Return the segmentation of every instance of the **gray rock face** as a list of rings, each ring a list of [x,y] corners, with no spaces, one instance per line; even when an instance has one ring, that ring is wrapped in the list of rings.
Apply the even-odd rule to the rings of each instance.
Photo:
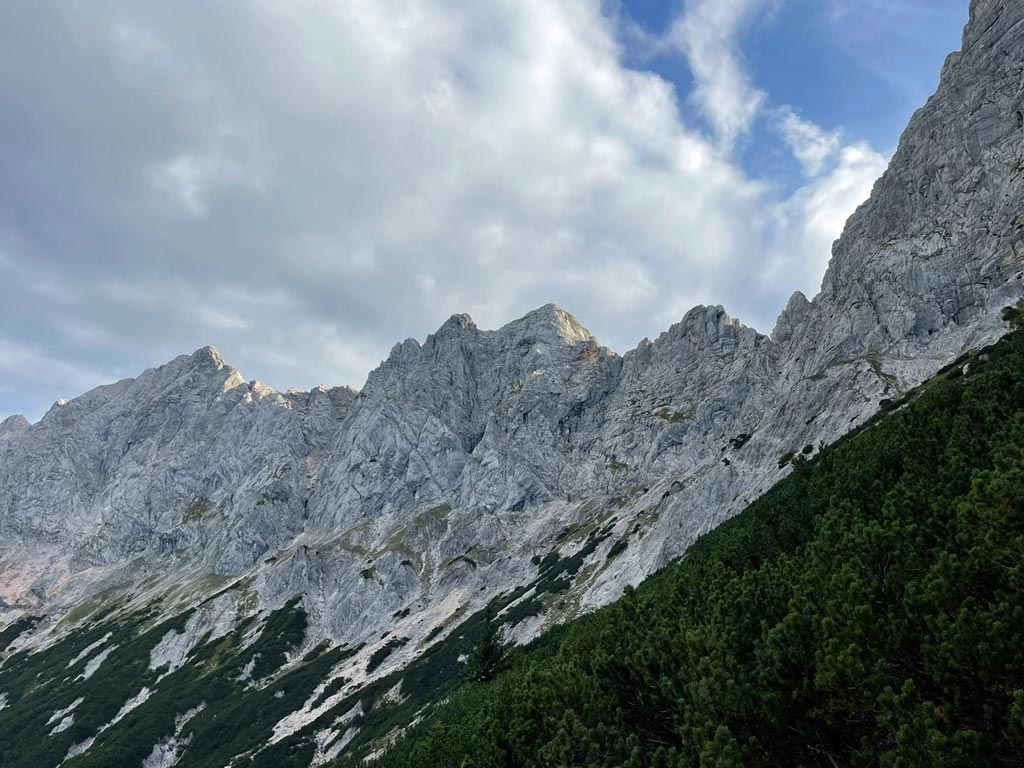
[[[34,427],[8,418],[0,435],[0,525],[7,541],[54,543],[69,550],[74,568],[123,560],[147,552],[163,558],[195,557],[221,570],[238,570],[267,549],[285,544],[302,528],[305,499],[323,452],[356,396],[348,389],[280,394],[256,382],[247,383],[209,347],[131,379],[100,388],[70,402],[57,402]]]
[[[795,293],[768,338],[730,318],[722,307],[697,307],[666,332],[621,356],[603,347],[572,316],[549,304],[496,331],[482,331],[465,315],[454,316],[424,342],[398,343],[359,393],[346,388],[280,393],[245,379],[209,348],[53,407],[37,425],[13,416],[0,426],[0,609],[61,612],[112,583],[126,588],[154,573],[168,585],[209,572],[246,577],[264,605],[278,605],[300,592],[313,619],[311,634],[342,642],[375,641],[385,629],[417,641],[446,619],[537,577],[536,555],[577,552],[598,525],[607,533],[587,557],[568,594],[545,602],[547,613],[506,629],[511,639],[528,639],[548,624],[609,601],[684,551],[696,536],[738,511],[786,473],[782,457],[835,439],[877,410],[879,402],[917,384],[945,363],[1003,333],[999,310],[1024,296],[1024,4],[974,0],[962,51],[949,57],[938,92],[914,117],[889,168],[837,242],[820,294],[812,300]],[[414,641],[379,670],[384,674],[415,651]]]
[[[27,419],[21,415],[13,415],[0,422],[0,438],[4,437],[5,435],[23,431],[31,426]]]
[[[1020,295],[1024,238],[1021,199],[1024,170],[1024,59],[1016,49],[1021,40],[1022,10],[1017,3],[973,0],[961,51],[948,57],[937,93],[914,115],[888,171],[876,184],[871,197],[848,221],[815,303],[832,334],[827,342],[840,354],[870,349],[914,357],[950,345],[934,338],[952,335],[961,341],[974,333],[987,333],[998,314],[994,311]],[[817,334],[805,325],[805,335]],[[805,341],[800,351],[812,348]]]

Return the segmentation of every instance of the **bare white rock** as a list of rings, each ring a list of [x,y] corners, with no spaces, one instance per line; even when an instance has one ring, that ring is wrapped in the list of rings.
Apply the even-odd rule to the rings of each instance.
[[[205,708],[205,704],[201,704],[175,717],[175,731],[173,735],[157,743],[149,755],[142,761],[142,768],[171,768],[179,761],[184,750],[191,741],[193,734],[183,735],[184,730],[189,722]]]

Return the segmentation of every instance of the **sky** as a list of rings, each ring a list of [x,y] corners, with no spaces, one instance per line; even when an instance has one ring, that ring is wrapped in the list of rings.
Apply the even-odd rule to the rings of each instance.
[[[844,222],[883,171],[911,114],[934,91],[945,55],[959,47],[968,0],[326,0],[16,0],[0,4],[0,419],[15,412],[38,420],[51,405],[211,343],[245,375],[279,388],[360,385],[398,340],[425,337],[453,313],[468,312],[481,328],[494,328],[552,301],[574,314],[604,344],[621,353],[660,333],[697,304],[723,304],[731,314],[767,334],[793,291],[815,295]]]

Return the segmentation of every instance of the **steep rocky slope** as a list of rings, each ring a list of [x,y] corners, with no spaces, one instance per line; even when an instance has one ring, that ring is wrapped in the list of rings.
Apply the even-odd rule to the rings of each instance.
[[[886,411],[797,468],[734,518],[702,537],[686,554],[613,604],[571,622],[527,650],[474,655],[475,679],[424,710],[424,717],[375,764],[375,768],[481,768],[570,766],[592,768],[840,766],[1020,766],[1024,748],[1024,495],[1024,325],[1018,330],[926,381]],[[340,765],[354,768],[382,743],[377,719],[394,707],[361,697],[367,716]]]
[[[936,95],[914,117],[888,170],[838,241],[819,296],[794,295],[768,338],[730,318],[722,307],[697,307],[664,334],[621,356],[601,346],[573,317],[548,305],[496,331],[482,331],[465,315],[454,316],[421,344],[411,339],[397,345],[359,393],[345,388],[281,393],[245,379],[209,348],[53,407],[37,425],[15,416],[0,424],[0,622],[28,615],[44,617],[10,649],[51,644],[88,611],[118,599],[123,611],[162,601],[162,611],[192,606],[211,595],[171,644],[178,655],[300,595],[310,622],[296,657],[322,641],[364,646],[332,671],[356,687],[409,661],[497,594],[515,594],[504,631],[514,640],[532,638],[546,625],[608,602],[684,551],[696,536],[740,510],[788,471],[788,458],[836,438],[948,362],[1001,334],[1000,309],[1024,296],[1024,116],[1024,7],[1017,3],[973,0],[962,51],[949,57]],[[402,637],[372,675],[366,671],[371,656]],[[558,578],[541,578],[541,563],[560,562]]]

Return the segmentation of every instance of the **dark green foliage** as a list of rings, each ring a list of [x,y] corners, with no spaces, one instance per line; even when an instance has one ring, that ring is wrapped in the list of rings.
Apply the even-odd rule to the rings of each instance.
[[[96,741],[87,752],[63,764],[72,768],[99,768],[140,765],[157,743],[175,733],[175,717],[203,703],[205,709],[187,724],[194,737],[178,764],[184,768],[221,766],[269,738],[274,725],[289,712],[298,708],[346,651],[320,649],[306,664],[288,672],[266,688],[245,688],[239,681],[242,669],[255,658],[253,674],[265,678],[283,665],[287,653],[302,641],[306,620],[302,606],[295,599],[267,617],[256,641],[243,649],[243,637],[256,626],[249,620],[220,640],[201,643],[181,668],[160,679],[165,669],[151,670],[149,664],[151,651],[169,631],[182,631],[192,611],[155,625],[149,612],[115,617],[103,612],[43,652],[14,654],[0,670],[0,690],[8,695],[10,706],[0,712],[0,766],[47,768],[60,764],[71,746],[94,736]],[[135,696],[145,686],[153,691],[149,699],[115,726],[100,733],[100,727],[110,722],[127,700]],[[47,722],[55,711],[65,708],[81,697],[70,729],[50,737],[53,724]],[[88,680],[80,679],[87,660],[109,644],[118,646]],[[109,634],[109,638],[87,657],[67,666],[82,650]]]
[[[314,660],[324,652],[330,648],[330,641],[324,640],[315,646],[303,656],[302,663],[308,663]]]
[[[44,652],[13,654],[0,669],[0,690],[9,696],[10,706],[0,711],[0,766],[57,767],[72,745],[95,736],[91,749],[64,764],[70,768],[103,768],[140,765],[156,744],[174,733],[175,717],[201,704],[206,707],[188,722],[182,735],[192,737],[177,763],[180,768],[271,768],[308,766],[315,746],[312,736],[360,703],[363,713],[353,723],[360,731],[349,748],[363,755],[375,748],[394,730],[409,725],[423,710],[455,689],[466,674],[460,658],[471,654],[485,626],[486,610],[472,614],[403,670],[382,677],[336,703],[318,719],[271,747],[267,744],[277,722],[303,705],[337,665],[359,652],[362,647],[334,648],[320,644],[305,654],[297,664],[281,670],[286,657],[301,641],[307,618],[297,598],[260,621],[253,617],[221,639],[201,641],[181,667],[157,682],[166,669],[149,670],[150,650],[169,632],[183,630],[191,611],[154,626],[152,612],[112,617],[110,609],[95,613],[90,621]],[[89,681],[76,680],[88,659],[67,666],[83,649],[111,633],[103,645],[119,645]],[[73,725],[66,732],[50,737],[49,717],[82,696]],[[145,686],[153,691],[151,697],[114,727],[99,733],[127,701]],[[493,616],[526,593],[526,586],[495,599],[491,609]],[[345,683],[338,678],[316,697],[320,705],[343,690]],[[244,683],[242,672],[251,661],[258,685]],[[389,701],[385,695],[401,681],[401,700]],[[409,640],[398,637],[389,644],[388,653]],[[431,640],[444,630],[439,625]],[[250,645],[245,638],[258,634]]]
[[[177,765],[186,768],[225,765],[231,758],[269,736],[275,723],[286,714],[300,705],[337,658],[335,651],[324,652],[313,662],[285,675],[273,686],[261,689],[244,688],[239,681],[243,668],[254,659],[253,677],[267,676],[283,664],[286,652],[301,641],[305,625],[305,613],[296,598],[268,615],[256,641],[242,651],[243,638],[255,623],[246,622],[224,638],[202,644],[182,667],[157,683],[152,672],[145,683],[156,690],[146,703],[129,714],[116,728],[99,735],[94,746],[82,756],[65,764],[74,768],[102,768],[106,766],[139,764],[152,750],[153,745],[173,734],[176,716],[202,704],[206,708],[188,723],[187,730],[194,737]],[[304,676],[303,685],[295,683]],[[274,696],[279,689],[284,695]]]
[[[349,681],[343,677],[339,677],[332,680],[317,697],[312,704],[312,709],[319,706],[332,696],[340,692]]]
[[[368,662],[366,672],[369,674],[376,670],[392,653],[395,650],[407,644],[410,638],[394,638],[386,644],[372,653]]]
[[[878,766],[882,767],[1024,765],[1024,354],[1018,336],[969,359],[971,375],[955,377],[953,367],[839,444],[793,460],[794,472],[740,515],[699,540],[684,558],[608,607],[545,639],[490,682],[467,684],[378,763],[381,768],[592,766],[596,768],[725,768],[729,766]]]
[[[1003,320],[1008,323],[1012,331],[1018,334],[1017,341],[1024,341],[1024,336],[1018,335],[1024,331],[1024,300],[1020,300],[1016,305],[1007,307],[1003,309],[1002,316]]]
[[[741,434],[729,440],[729,442],[734,450],[740,450],[752,437],[752,435],[748,433],[741,433]]]
[[[186,614],[147,630],[143,628],[151,617],[145,613],[137,613],[110,620],[103,613],[67,635],[43,653],[19,652],[8,659],[0,671],[0,690],[7,695],[9,706],[0,712],[0,766],[54,766],[61,762],[72,745],[96,734],[100,726],[111,720],[125,702],[157,676],[148,668],[149,652],[167,632],[181,627],[188,618]],[[48,722],[53,714],[72,705],[79,697],[84,700],[74,711],[74,721],[70,728],[53,736],[49,735],[56,721]],[[119,646],[88,680],[81,679],[87,660],[109,645]],[[91,654],[72,663],[84,650],[98,641],[103,641]],[[173,731],[173,713],[170,726]]]
[[[628,538],[624,538],[615,542],[610,548],[606,557],[608,560],[612,560],[628,548]]]
[[[34,627],[38,620],[34,617],[26,616],[16,620],[0,631],[0,651],[4,651],[19,637],[26,632]]]
[[[466,666],[458,660],[472,653],[479,643],[488,611],[484,609],[472,615],[452,630],[444,640],[427,649],[422,655],[405,668],[377,680],[340,704],[323,718],[327,722],[354,706],[357,701],[362,702],[364,714],[350,723],[359,728],[358,734],[347,749],[346,754],[360,757],[353,757],[355,764],[363,765],[358,759],[380,746],[382,740],[398,728],[405,728],[428,707],[442,700],[466,678]],[[493,616],[525,592],[525,587],[493,600],[489,610]],[[382,700],[385,694],[401,681],[402,700],[386,703]],[[523,652],[518,649],[511,649],[506,658],[506,664],[512,664]],[[530,647],[537,651],[543,646],[539,642]],[[503,613],[496,621],[503,621],[508,617]],[[549,637],[556,638],[558,632],[552,632]]]
[[[487,682],[493,679],[501,669],[505,660],[505,650],[500,639],[500,628],[495,619],[493,608],[489,603],[486,609],[479,637],[467,665],[467,679],[476,682]]]
[[[540,562],[538,566],[540,577],[536,584],[536,594],[547,593],[555,593],[564,591],[570,587],[572,579],[577,574],[584,563],[594,552],[603,541],[609,537],[614,526],[614,522],[609,522],[602,528],[591,531],[582,547],[575,553],[568,557],[562,557],[557,550],[549,553]]]
[[[334,649],[321,655],[312,663],[292,668],[267,687],[242,689],[230,684],[230,696],[210,701],[210,690],[221,682],[234,683],[222,673],[213,673],[201,682],[202,700],[208,705],[187,727],[194,737],[177,766],[187,768],[211,768],[228,764],[233,757],[265,744],[279,719],[299,708],[328,673],[346,655],[342,649]],[[235,763],[240,766],[293,765],[288,762],[267,762],[268,756],[261,752],[252,758]]]
[[[442,633],[444,629],[444,625],[439,625],[430,630],[422,642],[425,644],[429,643]]]
[[[274,612],[269,616],[259,639],[249,650],[249,654],[256,659],[252,674],[253,679],[260,680],[284,665],[287,652],[301,644],[304,638],[307,621],[306,613],[299,605],[301,598],[295,597],[280,610]]]
[[[553,551],[546,554],[543,558],[539,558],[535,555],[533,559],[538,567],[539,572],[543,574],[545,572],[550,570],[553,565],[557,564],[560,558],[558,551]]]

